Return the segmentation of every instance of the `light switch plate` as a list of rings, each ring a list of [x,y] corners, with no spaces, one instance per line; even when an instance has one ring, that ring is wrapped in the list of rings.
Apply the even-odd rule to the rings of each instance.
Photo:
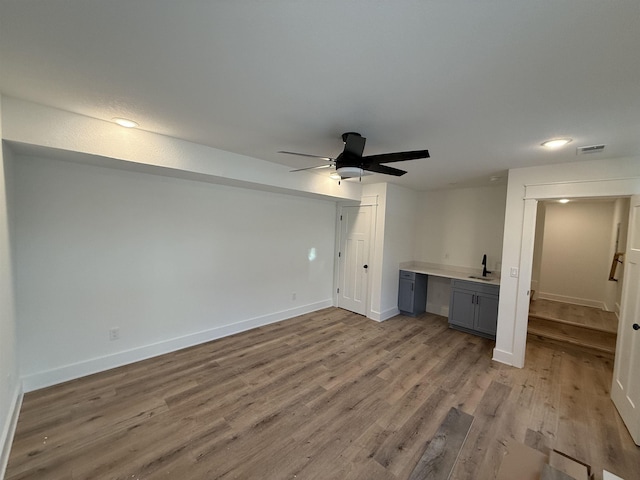
[[[511,267],[510,270],[510,276],[516,278],[518,277],[518,268],[516,267]]]

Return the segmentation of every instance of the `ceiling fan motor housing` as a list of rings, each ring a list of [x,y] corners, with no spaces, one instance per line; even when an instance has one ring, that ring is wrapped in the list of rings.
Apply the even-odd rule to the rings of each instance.
[[[361,169],[363,168],[363,163],[362,156],[367,138],[356,132],[347,132],[342,134],[342,138],[345,145],[343,152],[336,157],[336,168],[338,169],[342,167],[357,167]]]

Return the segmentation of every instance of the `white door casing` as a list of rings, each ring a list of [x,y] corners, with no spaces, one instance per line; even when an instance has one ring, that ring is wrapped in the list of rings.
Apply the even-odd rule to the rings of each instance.
[[[631,196],[627,249],[624,258],[624,279],[619,322],[611,397],[631,435],[636,444],[640,446],[640,195]]]
[[[530,269],[526,266],[532,262],[535,227],[535,209],[526,207],[526,200],[543,200],[565,198],[619,197],[640,194],[640,177],[632,177],[616,179],[590,179],[573,181],[549,182],[543,181],[531,184],[521,183],[522,178],[512,178],[510,173],[509,184],[514,186],[508,188],[503,250],[501,294],[496,343],[493,353],[493,359],[500,362],[522,368],[525,362],[528,316],[528,309],[521,304],[529,304],[528,292],[531,286]],[[510,278],[513,267],[520,270],[519,278]]]
[[[373,211],[372,206],[345,206],[341,209],[340,232],[339,277],[338,306],[362,315],[367,315],[367,305],[369,289],[369,259],[371,226]]]

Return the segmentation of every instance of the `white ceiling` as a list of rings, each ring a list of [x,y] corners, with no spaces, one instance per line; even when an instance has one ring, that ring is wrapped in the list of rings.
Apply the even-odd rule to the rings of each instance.
[[[340,133],[356,130],[368,139],[364,155],[429,148],[432,158],[393,164],[410,172],[401,178],[373,175],[364,181],[390,181],[419,190],[456,186],[489,184],[489,176],[504,175],[509,168],[640,154],[640,0],[549,0],[434,1],[422,0],[277,0],[179,1],[137,0],[0,0],[0,87],[3,94],[106,120],[119,115],[136,120],[143,129],[298,168],[317,164],[312,159],[278,155],[280,149],[335,157],[342,149]],[[549,152],[539,146],[544,139],[567,135],[575,140],[561,151]],[[576,157],[576,146],[606,143],[605,152]]]

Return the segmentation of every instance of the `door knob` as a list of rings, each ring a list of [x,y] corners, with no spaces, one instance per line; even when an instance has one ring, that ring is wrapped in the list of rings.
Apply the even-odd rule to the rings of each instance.
[[[368,269],[368,265],[366,263],[363,267],[364,269]]]
[[[636,323],[633,324],[633,329],[636,330],[640,330],[640,325]]]

